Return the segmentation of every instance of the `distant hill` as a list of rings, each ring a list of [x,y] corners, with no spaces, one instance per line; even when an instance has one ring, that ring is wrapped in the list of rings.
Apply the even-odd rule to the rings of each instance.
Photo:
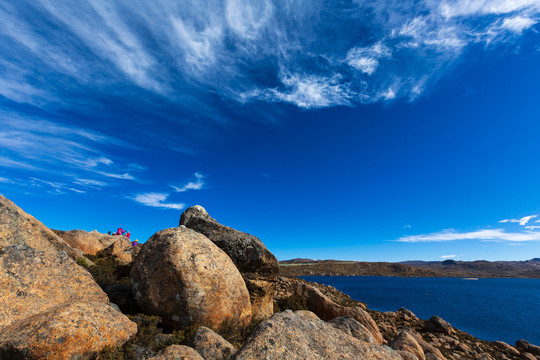
[[[493,262],[482,260],[468,262],[452,260],[436,261],[423,261],[417,260],[398,263],[376,262],[364,262],[344,261],[299,259],[303,261],[295,262],[295,259],[280,262],[280,273],[285,276],[384,276],[423,277],[508,277],[531,278],[540,278],[540,257],[525,261],[497,261]]]

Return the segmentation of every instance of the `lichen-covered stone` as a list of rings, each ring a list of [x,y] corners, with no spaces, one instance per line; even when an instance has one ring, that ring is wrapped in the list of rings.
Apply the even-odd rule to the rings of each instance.
[[[184,227],[179,227],[162,230],[152,236],[145,244],[134,263],[130,280],[136,303],[146,313],[162,317],[164,323],[174,328],[183,328],[193,325],[202,325],[217,329],[227,320],[242,326],[247,325],[251,318],[251,309],[248,292],[242,277],[232,261],[224,252],[202,234]]]
[[[427,321],[425,326],[426,330],[431,332],[438,333],[442,333],[448,335],[449,335],[453,334],[453,330],[451,325],[443,319],[438,316],[434,315]]]
[[[97,302],[66,304],[52,308],[45,312],[24,319],[2,328],[0,332],[0,353],[9,354],[15,359],[19,356],[26,359],[66,360],[71,359],[90,359],[93,355],[107,346],[114,347],[121,345],[137,332],[137,326],[121,313],[105,303]]]
[[[299,311],[293,312],[289,310],[273,316],[259,325],[245,344],[235,355],[234,359],[239,360],[264,359],[271,360],[302,360],[306,359],[315,360],[348,360],[401,360],[400,356],[393,350],[387,347],[375,345],[364,342],[346,334],[320,319],[313,313],[306,311]]]
[[[61,305],[76,302],[95,302],[108,303],[108,297],[95,282],[92,276],[85,269],[78,265],[63,252],[52,252],[37,250],[25,245],[7,246],[0,251],[0,329],[16,321],[47,311],[52,308]]]
[[[202,326],[197,329],[192,341],[193,346],[205,360],[229,360],[236,351],[232,344],[231,344],[218,334],[206,327]]]
[[[212,241],[230,257],[242,274],[250,294],[253,318],[265,319],[273,314],[273,297],[279,273],[279,266],[276,258],[257,237],[231,228],[221,224],[211,217],[202,206],[197,205],[189,208],[181,215],[179,225],[183,225],[204,235]]]

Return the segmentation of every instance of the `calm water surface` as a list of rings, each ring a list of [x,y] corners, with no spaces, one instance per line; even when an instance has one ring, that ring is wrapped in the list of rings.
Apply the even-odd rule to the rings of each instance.
[[[367,276],[307,276],[302,279],[333,286],[356,300],[366,303],[370,309],[381,311],[394,311],[404,307],[414,312],[419,318],[427,319],[433,315],[438,315],[457,328],[484,340],[500,340],[513,345],[517,339],[525,339],[534,344],[540,345],[540,279],[508,279],[504,278],[490,279],[466,280],[459,278],[410,278]]]

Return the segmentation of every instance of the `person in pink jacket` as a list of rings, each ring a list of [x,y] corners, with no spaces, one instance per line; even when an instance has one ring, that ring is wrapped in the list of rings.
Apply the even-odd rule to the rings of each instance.
[[[117,235],[122,235],[124,231],[122,228],[118,228],[116,234]]]

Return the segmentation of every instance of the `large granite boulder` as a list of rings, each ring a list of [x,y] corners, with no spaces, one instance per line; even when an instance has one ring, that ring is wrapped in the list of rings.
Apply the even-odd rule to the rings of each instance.
[[[90,233],[83,230],[76,229],[68,231],[55,230],[51,230],[59,236],[68,244],[73,248],[81,250],[85,255],[95,255],[106,247],[99,241],[97,237]]]
[[[192,340],[193,346],[205,360],[229,360],[236,351],[232,344],[231,344],[218,334],[206,327],[202,326],[197,329]]]
[[[420,360],[425,360],[425,355],[423,350],[414,336],[412,336],[409,332],[405,331],[399,331],[395,337],[389,342],[389,346],[395,350],[399,350],[406,351],[413,354]]]
[[[95,282],[90,274],[83,268],[75,263],[65,252],[45,251],[35,249],[23,244],[9,246],[0,250],[0,298],[2,302],[0,309],[0,356],[13,357],[58,359],[87,358],[104,347],[120,345],[136,332],[136,324],[109,305],[107,296]]]
[[[150,358],[147,360],[204,360],[196,350],[190,347],[182,345],[173,345],[168,347],[157,355]]]
[[[248,234],[223,225],[218,222],[209,215],[203,207],[198,205],[188,208],[181,216],[179,225],[183,225],[204,235],[212,241],[230,257],[242,274],[250,294],[253,318],[265,319],[273,314],[273,296],[279,272],[279,266],[276,258],[257,237]]]
[[[265,359],[273,359],[302,360],[306,359],[315,360],[351,359],[360,360],[401,360],[400,356],[393,350],[387,347],[367,343],[346,334],[320,319],[313,313],[306,311],[298,311],[294,312],[287,310],[272,317],[259,325],[241,349],[235,354],[234,359],[238,360]]]
[[[145,244],[138,256],[131,271],[130,280],[136,303],[144,312],[162,317],[164,323],[174,328],[184,328],[194,324],[219,329],[225,321],[244,326],[248,324],[251,318],[251,309],[249,294],[241,275],[230,258],[204,235],[182,226],[160,231],[152,236]]]
[[[39,250],[56,252],[63,251],[67,253],[71,258],[75,259],[84,257],[84,253],[78,249],[74,249],[65,242],[62,238],[58,236],[39,221],[25,212],[11,201],[0,194],[0,248],[6,247],[12,245],[17,245],[21,244],[29,246]]]
[[[29,317],[2,328],[0,332],[0,359],[4,354],[6,359],[11,358],[64,360],[73,359],[91,359],[93,355],[107,346],[112,347],[120,346],[136,333],[138,326],[112,307],[102,302],[76,302],[72,304],[60,305],[42,313]]]
[[[342,306],[336,303],[323,294],[320,290],[313,286],[305,283],[296,283],[296,287],[294,291],[295,296],[305,298],[309,310],[313,312],[322,319],[326,321],[329,321],[337,317],[348,316],[356,320],[368,329],[372,336],[376,344],[383,344],[383,338],[377,325],[373,319],[365,310],[358,306],[350,307]]]

